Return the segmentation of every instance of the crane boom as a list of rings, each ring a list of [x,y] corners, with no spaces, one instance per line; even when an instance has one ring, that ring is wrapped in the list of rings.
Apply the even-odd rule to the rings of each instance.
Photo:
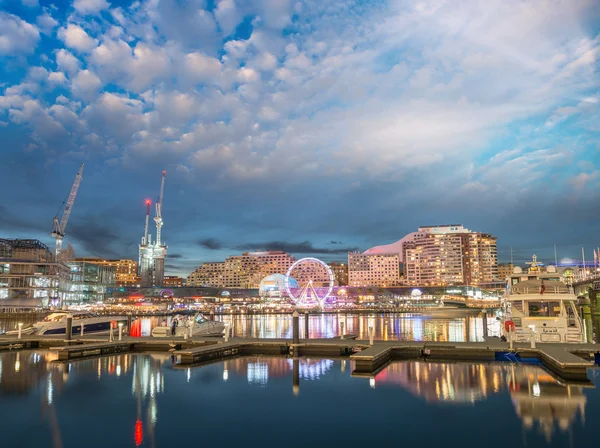
[[[79,187],[82,179],[82,175],[84,164],[82,163],[79,170],[76,175],[69,194],[60,222],[58,221],[58,217],[54,217],[53,224],[53,229],[51,234],[56,240],[56,255],[59,255],[62,245],[62,240],[65,234],[66,228]]]
[[[148,199],[147,201],[146,199],[147,210],[145,220],[144,237],[143,235],[142,243],[143,245],[147,244],[148,240],[148,230],[149,218],[151,201]]]
[[[163,224],[162,217],[162,206],[164,190],[166,171],[162,171],[162,178],[159,199],[156,205],[156,215],[154,219],[156,224],[156,245],[159,246],[161,245],[161,229]]]

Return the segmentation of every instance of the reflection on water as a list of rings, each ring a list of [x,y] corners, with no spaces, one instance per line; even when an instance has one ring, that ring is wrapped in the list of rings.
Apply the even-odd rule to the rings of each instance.
[[[450,342],[483,341],[484,330],[482,318],[473,312],[454,310],[439,311],[432,315],[420,314],[325,314],[317,314],[309,315],[309,338],[328,338],[339,336],[341,332],[341,323],[344,323],[344,334],[357,334],[360,339],[369,339],[369,326],[374,327],[374,339],[381,340],[450,341]],[[233,334],[238,337],[269,338],[292,338],[292,315],[267,314],[265,315],[217,315],[215,319],[230,323],[233,328]],[[152,329],[158,326],[171,325],[171,317],[147,317],[140,319],[141,336],[151,336]],[[487,320],[489,336],[500,336],[500,323],[491,317]],[[0,332],[17,329],[17,320],[0,320]],[[304,337],[305,326],[303,314],[300,318],[300,336]],[[22,320],[25,324],[31,322]]]
[[[0,355],[0,433],[6,446],[47,446],[62,447],[80,445],[82,434],[86,435],[86,446],[171,446],[174,429],[179,440],[194,444],[194,428],[201,420],[203,431],[213,428],[205,437],[221,437],[224,421],[236,426],[236,432],[228,434],[226,446],[236,446],[251,437],[256,425],[270,423],[267,432],[276,434],[280,426],[284,428],[293,420],[301,418],[324,438],[318,446],[359,443],[355,436],[340,434],[335,428],[344,422],[345,416],[354,415],[375,428],[397,432],[403,426],[425,444],[434,442],[428,415],[434,415],[441,432],[450,431],[456,445],[471,446],[471,433],[501,427],[508,431],[508,440],[490,442],[489,446],[500,446],[510,440],[511,446],[565,446],[566,436],[572,447],[592,436],[595,428],[584,426],[586,407],[596,416],[600,411],[600,396],[592,384],[565,384],[539,367],[522,365],[412,362],[393,362],[373,378],[351,377],[352,367],[350,360],[339,360],[275,357],[243,357],[192,369],[175,368],[169,354],[120,355],[66,364],[59,363],[47,352],[15,352]]]

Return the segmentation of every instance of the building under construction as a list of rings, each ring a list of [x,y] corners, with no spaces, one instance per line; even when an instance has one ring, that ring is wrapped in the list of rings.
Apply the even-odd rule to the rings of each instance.
[[[69,291],[70,279],[70,268],[56,256],[54,252],[38,240],[30,239],[0,239],[0,308],[23,307],[56,306],[62,303]]]
[[[159,286],[163,286],[164,276],[165,259],[167,254],[167,245],[162,243],[161,234],[163,224],[162,215],[162,208],[166,171],[163,171],[160,192],[158,201],[155,206],[156,214],[154,219],[156,226],[156,240],[152,243],[152,237],[148,232],[150,209],[151,204],[149,200],[146,201],[147,208],[146,213],[144,233],[139,248],[139,260],[141,283],[141,287]]]

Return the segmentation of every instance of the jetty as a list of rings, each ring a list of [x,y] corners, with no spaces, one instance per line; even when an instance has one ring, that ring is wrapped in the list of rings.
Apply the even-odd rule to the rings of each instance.
[[[353,376],[373,377],[391,362],[406,360],[473,362],[502,362],[539,364],[565,380],[587,381],[587,369],[600,364],[600,344],[573,344],[539,343],[534,348],[529,344],[513,344],[512,350],[507,343],[495,338],[489,338],[482,342],[437,342],[356,340],[356,335],[345,335],[341,337],[326,339],[277,339],[202,337],[185,338],[179,337],[163,338],[122,336],[120,340],[107,341],[107,337],[90,336],[76,337],[70,340],[43,337],[25,336],[21,339],[4,336],[0,337],[0,351],[43,349],[58,353],[58,362],[69,362],[101,356],[129,353],[170,352],[174,358],[176,367],[186,368],[217,362],[239,356],[281,356],[330,358],[334,359],[345,358],[353,362]]]

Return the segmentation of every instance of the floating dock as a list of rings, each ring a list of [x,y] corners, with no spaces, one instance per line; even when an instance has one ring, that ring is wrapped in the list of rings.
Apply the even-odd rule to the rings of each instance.
[[[20,339],[0,337],[0,351],[35,349],[47,349],[57,352],[59,361],[68,362],[101,356],[133,352],[140,353],[161,351],[173,353],[177,366],[184,367],[196,366],[245,355],[286,355],[328,358],[349,358],[354,364],[353,375],[371,377],[375,375],[390,362],[412,359],[417,360],[470,362],[475,361],[503,361],[517,363],[538,363],[565,380],[586,381],[588,369],[600,363],[600,344],[566,344],[538,343],[534,349],[528,344],[514,344],[512,351],[508,343],[492,338],[484,342],[455,342],[372,341],[356,340],[355,335],[348,335],[343,338],[299,340],[295,342],[289,339],[265,339],[235,338],[228,341],[215,337],[196,337],[185,340],[181,338],[123,337],[121,341],[108,341],[91,336],[86,336],[67,341],[37,337],[26,337]]]

